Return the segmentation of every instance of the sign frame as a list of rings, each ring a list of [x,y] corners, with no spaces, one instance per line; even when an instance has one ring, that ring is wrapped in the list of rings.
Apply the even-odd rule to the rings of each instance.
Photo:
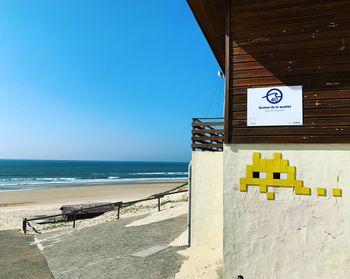
[[[302,86],[277,86],[273,87],[247,88],[247,126],[250,127],[277,126],[303,126],[303,90]]]

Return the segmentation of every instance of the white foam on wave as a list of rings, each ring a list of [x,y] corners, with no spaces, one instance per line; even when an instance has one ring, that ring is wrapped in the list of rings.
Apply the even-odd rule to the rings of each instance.
[[[186,175],[189,173],[187,172],[141,172],[137,173],[130,173],[130,175]]]
[[[0,183],[0,192],[5,191],[18,191],[25,190],[42,189],[49,188],[66,187],[70,187],[78,185],[90,185],[116,183],[126,183],[154,181],[184,180],[187,177],[181,177],[154,177],[144,178],[146,177],[138,178],[128,178],[110,177],[106,179],[88,179],[66,178],[51,178],[49,179],[45,178],[31,179],[25,178],[27,179],[21,178],[20,181],[6,183]],[[4,182],[4,178],[0,181]]]

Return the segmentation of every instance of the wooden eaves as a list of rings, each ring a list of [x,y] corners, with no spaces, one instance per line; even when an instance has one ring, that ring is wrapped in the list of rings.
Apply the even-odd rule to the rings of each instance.
[[[225,26],[226,10],[227,0],[186,0],[191,10],[212,50],[220,66],[223,71],[225,70]]]

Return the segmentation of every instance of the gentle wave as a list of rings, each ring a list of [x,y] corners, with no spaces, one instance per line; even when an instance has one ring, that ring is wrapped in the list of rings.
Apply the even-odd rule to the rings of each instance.
[[[62,182],[40,183],[13,184],[0,184],[0,192],[11,191],[33,190],[36,189],[57,188],[61,188],[69,186],[78,186],[93,185],[105,183],[105,184],[114,183],[132,183],[152,181],[168,181],[185,180],[187,177],[173,177],[169,178],[163,177],[154,177],[152,178],[128,178],[106,179],[77,179],[72,183]]]
[[[182,178],[182,179],[187,177],[187,172],[155,172],[153,173],[130,173],[127,177],[113,176],[109,176],[106,178],[85,178],[63,177],[34,177],[28,178],[30,177],[4,178],[0,178],[0,186],[26,185],[27,184],[31,185],[47,183],[48,184],[65,183],[69,184],[70,183],[82,183],[105,182],[118,180],[122,181],[137,180],[143,180],[172,179]],[[138,176],[142,175],[147,177],[133,177],[133,175],[138,175]],[[156,175],[152,177],[148,175]],[[170,174],[172,176],[166,176]]]
[[[129,183],[141,181],[156,181],[179,180],[183,180],[187,177],[179,176],[177,177],[153,177],[145,178],[147,177],[137,178],[128,178],[110,177],[106,179],[88,179],[66,178],[36,178],[32,179],[18,178],[11,178],[5,182],[4,179],[0,179],[0,191],[11,191],[26,190],[47,188],[63,186],[86,185],[92,184],[111,183],[122,183],[127,182]],[[14,182],[9,182],[11,180]]]
[[[186,175],[189,173],[187,172],[140,172],[136,173],[129,173],[129,175]]]
[[[69,182],[69,181],[73,182],[77,180],[100,179],[109,179],[130,178],[135,179],[140,177],[138,176],[145,176],[145,178],[150,179],[149,175],[150,176],[155,176],[155,178],[160,177],[171,178],[171,176],[183,176],[187,178],[188,172],[137,172],[133,173],[122,174],[123,178],[116,173],[109,176],[103,173],[94,173],[92,177],[16,177],[0,178],[0,185],[4,183],[13,182],[18,183],[31,181],[36,182],[60,182],[64,181],[65,182]]]
[[[12,181],[30,181],[28,180],[37,181],[42,181],[46,182],[57,181],[73,181],[77,179],[78,178],[68,178],[64,177],[52,178],[45,177],[45,178],[38,177],[40,178],[26,178],[20,177],[22,178],[4,178],[0,179],[0,184],[2,180],[3,182]]]

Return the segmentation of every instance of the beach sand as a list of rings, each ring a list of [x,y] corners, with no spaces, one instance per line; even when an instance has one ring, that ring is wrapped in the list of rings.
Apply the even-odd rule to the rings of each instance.
[[[183,184],[180,180],[179,182],[145,183],[118,185],[105,185],[81,187],[38,190],[15,192],[4,192],[0,193],[0,229],[20,229],[23,217],[31,217],[39,215],[46,215],[60,213],[59,207],[64,204],[118,201],[120,200],[125,201],[144,198],[160,192],[167,191]],[[121,209],[121,218],[129,217],[144,214],[145,217],[137,221],[131,223],[127,226],[141,226],[173,218],[188,213],[188,192],[163,197],[162,202],[161,211],[157,212],[157,201],[146,201]],[[175,278],[178,279],[190,279],[194,278],[203,279],[218,279],[222,277],[222,255],[215,250],[203,247],[193,247],[181,250],[178,253],[186,258]],[[77,220],[75,231],[88,227],[108,222],[115,221],[117,217],[117,211],[111,211],[92,219]],[[54,225],[50,224],[41,225],[32,221],[33,225],[43,233],[53,231],[63,231],[63,233],[67,233],[72,230],[72,223],[68,222]],[[175,239],[168,245],[172,246],[186,247],[188,232],[184,227],[184,232],[176,239]],[[41,247],[40,243],[37,243],[39,248]],[[30,231],[27,233],[34,233]]]
[[[21,228],[21,222],[23,218],[29,218],[42,215],[49,215],[61,213],[59,209],[62,205],[87,203],[127,201],[145,198],[157,193],[167,191],[183,184],[183,181],[172,181],[170,182],[156,182],[144,183],[104,185],[85,186],[34,190],[6,192],[0,192],[0,230]]]

